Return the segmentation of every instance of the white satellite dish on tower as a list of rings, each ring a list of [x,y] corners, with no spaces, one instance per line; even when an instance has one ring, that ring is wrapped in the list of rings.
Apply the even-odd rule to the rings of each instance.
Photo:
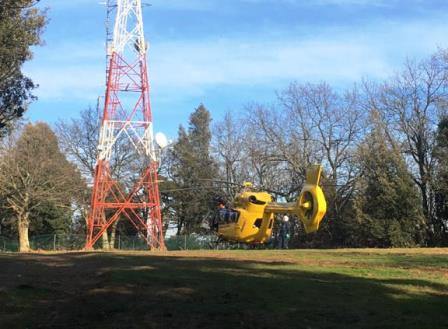
[[[164,149],[169,143],[164,133],[158,132],[155,136],[155,140],[158,146],[162,149]]]

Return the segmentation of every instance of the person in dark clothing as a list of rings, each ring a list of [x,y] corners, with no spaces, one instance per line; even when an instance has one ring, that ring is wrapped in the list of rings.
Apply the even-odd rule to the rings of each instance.
[[[215,212],[211,219],[210,224],[210,228],[213,230],[217,231],[219,227],[219,224],[223,223],[224,218],[226,217],[227,211],[225,204],[223,200],[218,200],[218,202],[216,206],[217,207]]]
[[[278,247],[280,249],[288,249],[288,243],[290,235],[290,226],[289,217],[287,215],[283,216],[283,217],[279,227],[279,233],[278,238],[279,236]]]
[[[209,225],[212,230],[218,231],[219,225],[223,225],[228,224],[235,223],[238,221],[239,217],[239,212],[232,209],[228,209],[225,204],[224,200],[219,200],[217,204],[217,208],[214,214],[211,218],[210,221],[210,225]]]
[[[220,223],[222,223],[226,222],[226,216],[228,212],[228,209],[226,208],[224,203],[219,203],[217,209],[218,207],[218,212],[217,210],[218,215],[218,219]]]

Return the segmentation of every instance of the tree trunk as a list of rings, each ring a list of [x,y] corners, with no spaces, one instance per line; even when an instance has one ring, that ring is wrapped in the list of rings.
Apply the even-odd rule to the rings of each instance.
[[[102,235],[102,249],[109,250],[110,248],[109,239],[107,230],[105,230]]]
[[[177,226],[177,230],[176,234],[177,236],[181,235],[183,226],[184,226],[184,218],[182,217],[178,219]]]
[[[19,244],[19,252],[29,252],[30,250],[29,235],[29,222],[28,217],[29,216],[26,215],[19,217],[18,222]]]
[[[116,221],[111,227],[111,233],[109,243],[109,249],[114,249],[115,247],[116,232],[118,223],[118,221]]]
[[[81,210],[83,218],[84,218],[86,230],[89,226],[88,227],[89,223],[88,221],[89,217],[89,208],[85,207],[86,208],[82,208],[82,210]]]

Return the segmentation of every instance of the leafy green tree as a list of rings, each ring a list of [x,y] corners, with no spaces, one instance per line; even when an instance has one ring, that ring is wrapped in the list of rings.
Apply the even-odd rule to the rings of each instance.
[[[30,215],[30,236],[35,235],[53,234],[58,235],[69,234],[72,227],[72,220],[73,212],[69,204],[63,207],[59,206],[54,202],[42,202]]]
[[[178,235],[182,232],[190,233],[197,229],[202,220],[212,209],[211,201],[213,192],[212,188],[213,184],[212,180],[217,177],[217,167],[210,154],[211,133],[210,128],[211,117],[209,111],[201,104],[190,116],[188,132],[181,126],[179,130],[178,140],[174,146],[172,153],[171,177],[178,191],[172,194],[172,203],[177,219]]]
[[[74,165],[69,162],[61,152],[59,148],[57,138],[48,125],[44,123],[27,124],[20,137],[5,150],[0,161],[0,196],[6,202],[3,206],[10,210],[12,217],[9,221],[16,225],[19,238],[20,251],[26,251],[30,250],[29,239],[30,228],[37,231],[43,227],[50,228],[55,232],[61,232],[67,229],[73,206],[79,199],[82,191],[86,188],[79,172]]]
[[[439,245],[448,245],[448,117],[445,117],[440,120],[438,127],[435,152],[436,164],[436,174],[434,180],[435,194],[436,222],[433,228],[436,239],[435,243]]]
[[[390,137],[378,113],[372,113],[373,129],[359,148],[359,159],[362,175],[358,182],[358,188],[353,205],[356,220],[352,225],[357,225],[351,229],[358,233],[353,235],[357,241],[351,242],[356,245],[374,247],[399,247],[416,245],[421,239],[420,232],[424,230],[424,219],[420,206],[418,193],[411,176],[407,169],[405,162],[395,143]]]
[[[35,88],[35,84],[23,74],[21,70],[24,63],[32,58],[31,46],[37,45],[41,43],[40,36],[46,23],[45,13],[33,7],[36,1],[32,0],[0,0],[0,135],[5,133],[10,128],[14,121],[22,116],[28,105],[34,98],[31,92]]]

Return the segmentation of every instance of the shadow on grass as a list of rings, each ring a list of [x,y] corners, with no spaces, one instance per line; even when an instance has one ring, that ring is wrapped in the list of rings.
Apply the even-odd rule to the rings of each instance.
[[[276,264],[252,261],[234,261],[205,258],[190,258],[143,255],[99,254],[84,254],[80,253],[49,256],[38,255],[8,256],[0,255],[0,328],[224,328],[426,328],[435,329],[448,327],[448,316],[446,312],[448,301],[446,285],[422,279],[371,279],[354,277],[337,273],[312,273],[301,268],[283,264],[280,260]]]

